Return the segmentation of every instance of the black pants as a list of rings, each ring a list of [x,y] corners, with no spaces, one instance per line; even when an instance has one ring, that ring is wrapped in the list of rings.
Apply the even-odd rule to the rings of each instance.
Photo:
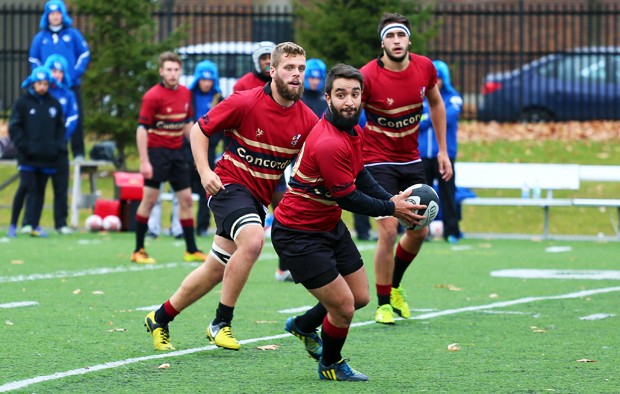
[[[50,175],[37,171],[20,171],[20,183],[14,197],[13,201],[11,217],[11,224],[17,225],[20,214],[25,202],[26,208],[22,222],[22,226],[30,225],[34,228],[39,225],[44,203],[45,188]]]
[[[455,178],[456,174],[455,172],[449,181],[444,181],[441,176],[437,159],[422,159],[422,161],[428,185],[432,186],[435,179],[438,181],[440,202],[440,208],[442,216],[444,232],[443,235],[446,240],[448,236],[454,236],[460,239],[459,217],[457,209]],[[451,158],[452,167],[454,170],[454,164],[455,160]]]
[[[356,232],[358,240],[368,240],[370,236],[370,232],[371,228],[370,220],[368,216],[361,214],[355,213],[353,214],[354,226]]]
[[[54,196],[54,201],[53,205],[54,209],[54,218],[55,228],[58,229],[67,225],[68,209],[68,199],[69,177],[69,163],[68,154],[62,158],[58,165],[56,174],[52,175],[52,181]]]
[[[81,85],[75,85],[70,88],[74,93],[76,100],[78,108],[78,122],[76,128],[74,132],[71,136],[71,148],[74,158],[77,156],[85,156],[84,138],[83,123],[83,109],[82,100]]]

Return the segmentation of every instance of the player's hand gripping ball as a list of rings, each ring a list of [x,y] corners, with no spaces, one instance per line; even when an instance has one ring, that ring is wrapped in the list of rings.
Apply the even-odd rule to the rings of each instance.
[[[421,225],[409,226],[403,221],[399,219],[399,222],[409,230],[416,230],[421,229],[429,225],[436,217],[439,211],[439,197],[433,188],[425,184],[415,184],[404,191],[405,194],[411,192],[410,196],[406,198],[407,201],[417,205],[426,205],[427,209],[413,210],[414,213],[425,216],[427,218],[422,221]]]

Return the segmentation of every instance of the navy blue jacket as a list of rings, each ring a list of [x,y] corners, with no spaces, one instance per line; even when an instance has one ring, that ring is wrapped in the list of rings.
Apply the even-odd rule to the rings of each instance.
[[[11,140],[17,149],[17,156],[18,164],[23,166],[44,167],[55,167],[62,156],[61,153],[66,152],[67,148],[65,140],[65,128],[61,104],[50,93],[40,96],[27,92],[16,101],[12,109],[9,122],[9,133]]]

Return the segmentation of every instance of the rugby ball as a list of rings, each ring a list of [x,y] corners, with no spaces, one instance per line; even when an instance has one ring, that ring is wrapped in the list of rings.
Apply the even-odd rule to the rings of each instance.
[[[96,231],[100,231],[103,225],[103,221],[101,217],[98,215],[93,214],[86,218],[85,222],[85,226],[86,230],[96,232]]]
[[[108,215],[103,219],[102,224],[104,230],[109,231],[120,231],[121,229],[121,221],[119,217],[114,215]]]
[[[411,193],[409,197],[406,198],[407,201],[417,205],[426,205],[427,209],[417,210],[413,210],[414,213],[425,216],[427,218],[419,225],[410,227],[403,221],[399,220],[399,222],[409,230],[419,230],[429,225],[436,217],[439,211],[439,197],[433,188],[425,184],[416,184],[404,190],[404,193]]]

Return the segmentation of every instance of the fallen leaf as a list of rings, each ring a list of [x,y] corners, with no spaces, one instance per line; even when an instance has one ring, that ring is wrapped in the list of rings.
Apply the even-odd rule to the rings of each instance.
[[[495,299],[499,297],[498,294],[494,293],[493,293],[489,295],[489,298]]]
[[[437,284],[433,286],[436,288],[445,288],[451,291],[459,291],[463,289],[459,288],[452,284]]]
[[[258,346],[257,349],[262,350],[276,350],[278,349],[278,345],[272,344],[270,345]]]
[[[115,328],[113,329],[107,330],[107,332],[125,332],[128,330],[124,328]]]
[[[81,293],[81,290],[79,289],[77,289],[73,291],[73,294],[77,294],[76,295]]]
[[[12,321],[8,320],[6,320],[5,323],[5,325],[14,325],[14,323]]]
[[[531,328],[532,332],[539,333],[544,333],[548,331],[544,329],[540,329],[536,327],[538,326],[530,326],[530,330]]]
[[[165,363],[160,365],[159,364],[158,369],[165,369],[170,368],[170,364],[169,363]]]
[[[596,360],[588,359],[580,359],[575,361],[580,362],[587,362],[585,363],[593,362],[597,362]]]
[[[255,322],[258,324],[271,324],[278,323],[278,321],[270,321],[264,320],[260,320]]]
[[[447,349],[452,352],[456,352],[461,350],[461,346],[457,343],[453,343],[448,345]]]
[[[104,293],[103,291],[97,290],[95,291],[93,291],[92,294],[95,295],[103,295]]]
[[[19,265],[24,264],[24,261],[22,260],[13,260],[12,259],[11,264],[15,265]]]

